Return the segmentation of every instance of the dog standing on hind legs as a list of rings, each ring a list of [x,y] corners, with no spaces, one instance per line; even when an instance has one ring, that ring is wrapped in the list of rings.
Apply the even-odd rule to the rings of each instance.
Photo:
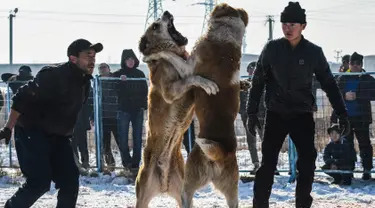
[[[219,89],[215,83],[198,75],[194,75],[194,60],[190,59],[186,61],[182,58],[186,55],[185,46],[188,40],[176,30],[173,23],[173,16],[167,11],[163,13],[162,17],[149,26],[142,38],[139,44],[139,50],[144,56],[144,62],[146,62],[150,71],[150,88],[148,98],[148,109],[147,138],[145,147],[143,153],[143,162],[138,173],[136,180],[136,195],[137,199],[136,208],[146,208],[153,197],[161,193],[166,193],[175,198],[179,206],[182,207],[181,194],[184,176],[184,161],[181,152],[182,140],[184,132],[188,129],[193,118],[194,110],[194,88],[199,88],[204,90],[208,95],[217,93]],[[169,54],[168,58],[161,57],[159,54],[163,52]]]
[[[205,92],[200,89],[195,89],[195,110],[200,126],[200,131],[196,143],[188,157],[185,168],[185,179],[181,198],[184,208],[191,208],[194,193],[200,188],[210,182],[225,196],[229,208],[238,208],[238,185],[239,175],[236,154],[237,142],[234,124],[239,109],[240,73],[241,46],[246,27],[248,23],[248,16],[245,10],[234,8],[224,3],[216,6],[211,14],[207,33],[199,40],[195,46],[192,56],[197,60],[194,73],[200,75],[213,81],[219,86],[220,92],[213,96],[207,96]]]

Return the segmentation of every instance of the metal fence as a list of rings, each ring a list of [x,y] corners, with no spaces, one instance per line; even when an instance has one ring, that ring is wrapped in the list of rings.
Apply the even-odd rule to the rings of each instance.
[[[88,120],[91,118],[94,124],[91,128],[88,128],[86,141],[89,154],[89,166],[101,171],[109,165],[114,165],[114,168],[123,168],[123,158],[125,157],[119,146],[123,147],[128,146],[131,155],[134,144],[133,135],[139,134],[139,129],[134,130],[133,125],[139,121],[139,119],[143,120],[141,127],[142,143],[142,148],[146,140],[146,134],[147,110],[145,110],[135,118],[127,118],[129,122],[124,123],[130,127],[119,125],[122,118],[118,116],[121,111],[119,107],[118,89],[120,85],[126,83],[129,90],[136,90],[140,85],[140,81],[148,83],[147,79],[141,79],[127,78],[125,82],[119,78],[100,77],[96,76],[93,81],[92,86],[92,94],[88,103],[91,110]],[[318,152],[318,157],[316,162],[317,172],[322,171],[320,168],[324,163],[322,155],[324,148],[330,141],[327,133],[327,129],[331,124],[330,120],[332,112],[331,106],[324,92],[320,89],[319,84],[315,82],[317,110],[314,114],[316,126],[315,145]],[[254,168],[250,157],[246,135],[246,131],[239,113],[235,124],[238,145],[237,154],[240,172],[249,172]],[[296,161],[298,157],[296,149],[288,136],[285,141],[279,156],[278,167],[278,172],[289,172],[291,176],[289,181],[294,181],[296,174]],[[0,146],[0,167],[7,167],[18,168],[18,163],[14,145],[11,141],[9,148],[2,144]],[[4,124],[10,109],[12,92],[7,84],[1,83],[4,102],[1,112],[0,127]],[[368,87],[374,86],[372,89],[359,89],[365,92],[375,95],[375,83],[372,83],[371,79],[364,79],[364,82],[369,82],[361,85]],[[372,143],[374,147],[374,124],[370,124],[369,133]],[[199,133],[199,123],[195,118],[194,132],[192,128],[187,131],[192,132]],[[261,160],[261,140],[257,136],[257,145],[258,155]],[[108,164],[109,159],[108,150],[113,154],[114,163]],[[357,161],[355,172],[362,172],[361,163]],[[358,75],[373,74],[375,73],[345,73],[345,75]],[[183,145],[182,149],[183,155],[186,159],[187,154]],[[366,99],[375,101],[375,97],[366,96]],[[356,151],[359,152],[357,140],[355,138]],[[371,102],[371,115],[375,105]],[[124,139],[129,138],[127,144],[124,144]],[[109,132],[109,141],[113,141],[108,143],[108,130]],[[135,96],[133,93],[128,96]],[[356,99],[362,99],[360,96]],[[188,140],[191,141],[191,135]]]

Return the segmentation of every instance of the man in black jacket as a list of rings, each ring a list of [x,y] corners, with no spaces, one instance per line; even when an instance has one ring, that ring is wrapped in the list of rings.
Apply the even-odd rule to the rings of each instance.
[[[6,202],[5,207],[8,208],[31,207],[42,195],[50,189],[51,181],[54,181],[58,190],[59,188],[57,207],[75,207],[79,188],[79,174],[78,169],[75,163],[70,140],[82,104],[86,102],[89,93],[91,77],[94,67],[96,53],[100,52],[103,48],[102,44],[98,43],[93,45],[88,41],[83,39],[78,39],[68,47],[67,54],[70,60],[66,63],[44,67],[39,71],[34,80],[21,87],[13,98],[12,108],[7,122],[4,128],[0,129],[0,139],[4,139],[9,142],[14,125],[18,120],[20,127],[20,134],[24,156],[23,160],[20,160],[20,169],[27,180],[10,199]]]
[[[119,77],[124,81],[119,81],[117,87],[116,86],[119,104],[118,121],[118,126],[120,145],[120,149],[122,157],[123,166],[128,169],[133,170],[134,173],[138,172],[141,158],[142,138],[144,116],[144,112],[147,108],[148,85],[146,80],[132,80],[126,81],[127,78],[145,78],[144,72],[136,68],[139,66],[139,61],[132,49],[125,49],[122,54],[121,65],[121,69],[113,73],[113,77]],[[133,154],[131,158],[128,144],[129,124],[132,123],[133,143]]]
[[[252,174],[256,172],[259,168],[260,164],[259,163],[259,159],[257,149],[257,141],[256,132],[249,132],[248,126],[248,115],[246,111],[246,105],[248,98],[248,90],[244,90],[240,91],[240,103],[239,114],[240,114],[244,129],[245,129],[247,144],[248,144],[248,148],[254,168],[251,172]],[[261,140],[263,136],[263,132],[262,128],[264,119],[264,107],[264,103],[260,101],[258,116],[259,123],[256,127],[258,133]],[[249,76],[249,80],[250,82],[256,65],[256,62],[250,62],[248,66],[247,67],[247,71]]]
[[[305,10],[301,8],[298,2],[290,2],[281,14],[282,29],[285,37],[276,40],[272,40],[266,44],[258,60],[252,81],[247,109],[249,116],[249,128],[255,129],[260,98],[265,88],[266,116],[264,134],[262,145],[262,159],[261,166],[256,174],[254,186],[253,208],[268,208],[273,181],[273,174],[276,168],[279,152],[288,133],[295,144],[298,154],[297,169],[299,173],[297,177],[296,196],[296,208],[310,208],[313,200],[310,195],[314,178],[315,162],[317,154],[314,144],[315,125],[313,115],[315,99],[312,88],[313,74],[315,74],[322,87],[340,118],[340,127],[343,131],[344,135],[348,133],[349,125],[345,106],[340,92],[321,48],[305,39],[302,35],[302,31],[306,26],[306,19]]]
[[[355,75],[351,75],[350,72],[365,72],[362,67],[363,63],[363,56],[355,52],[350,57],[350,71],[338,78],[338,84],[346,104],[348,111],[349,119],[351,128],[347,139],[351,146],[354,152],[354,133],[358,141],[361,159],[364,170],[362,177],[363,180],[367,180],[371,179],[371,174],[370,172],[373,167],[373,149],[371,144],[369,127],[372,122],[372,114],[371,101],[375,101],[375,80],[370,74]],[[337,117],[334,111],[331,118],[331,123],[337,123]],[[352,159],[356,161],[356,155],[354,154]]]
[[[111,144],[111,133],[112,133],[117,144],[120,149],[120,144],[117,117],[118,110],[118,106],[117,83],[112,80],[101,80],[102,100],[102,118],[103,134],[103,138],[104,160],[111,171],[115,166],[115,160],[112,153]],[[111,70],[109,65],[105,63],[101,63],[99,66],[99,71],[100,77],[113,77]]]

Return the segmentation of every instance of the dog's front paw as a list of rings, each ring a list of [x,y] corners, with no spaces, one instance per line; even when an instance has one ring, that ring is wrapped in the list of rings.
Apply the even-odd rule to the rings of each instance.
[[[144,56],[142,60],[142,61],[146,63],[151,62],[155,60],[161,59],[159,58],[161,57],[157,54],[150,54],[152,55]]]
[[[215,95],[219,92],[219,88],[217,84],[214,82],[210,80],[206,79],[202,77],[200,77],[200,82],[199,87],[200,87],[209,95]]]
[[[245,80],[240,80],[240,90],[242,91],[246,91],[251,87],[251,83],[249,81]]]

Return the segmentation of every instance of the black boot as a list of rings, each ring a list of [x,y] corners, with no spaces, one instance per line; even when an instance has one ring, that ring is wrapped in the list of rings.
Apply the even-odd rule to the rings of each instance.
[[[371,170],[367,170],[365,169],[362,176],[362,180],[370,180],[372,178],[371,175]]]

